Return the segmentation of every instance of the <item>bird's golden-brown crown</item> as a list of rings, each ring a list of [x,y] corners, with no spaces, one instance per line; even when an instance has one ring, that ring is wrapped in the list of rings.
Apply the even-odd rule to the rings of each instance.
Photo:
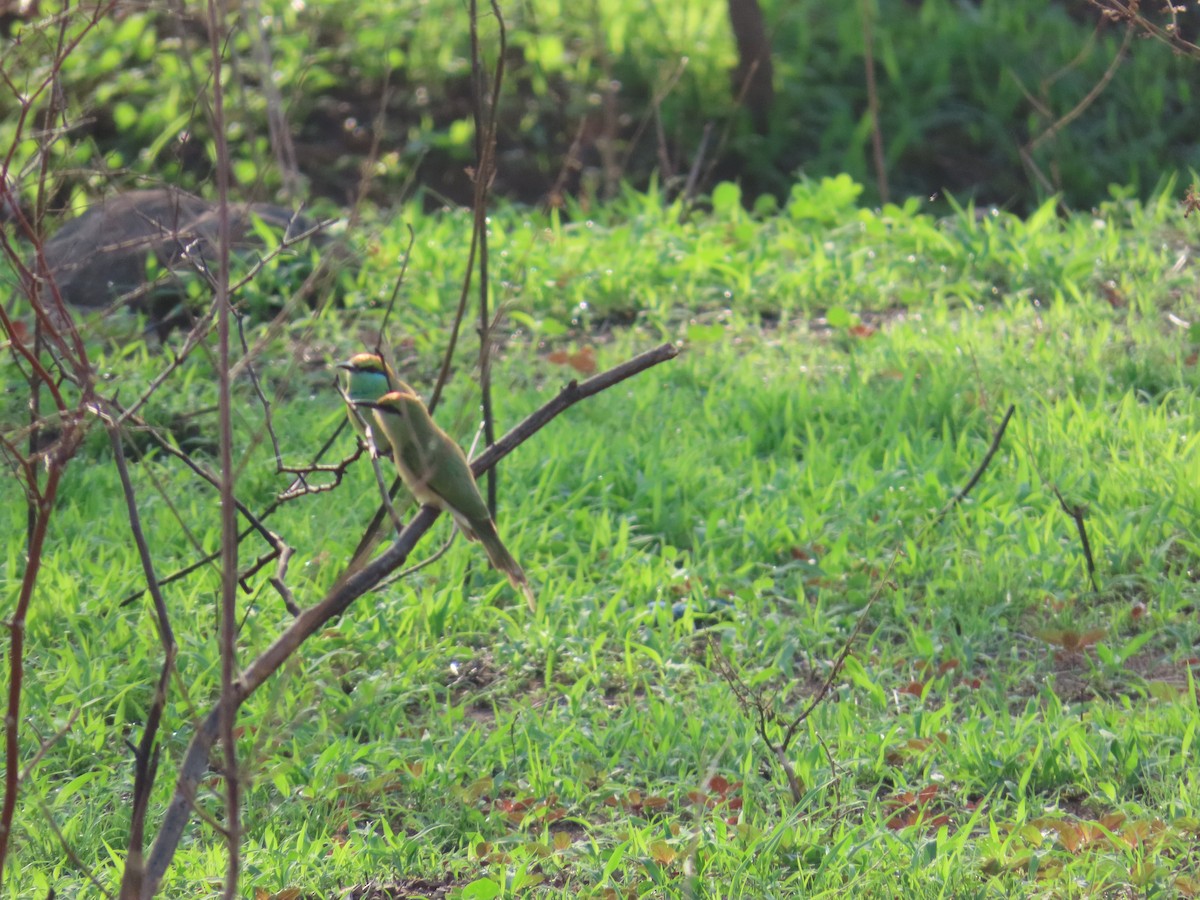
[[[363,352],[354,355],[344,362],[337,364],[337,367],[354,372],[362,372],[386,374],[385,364],[378,354]]]

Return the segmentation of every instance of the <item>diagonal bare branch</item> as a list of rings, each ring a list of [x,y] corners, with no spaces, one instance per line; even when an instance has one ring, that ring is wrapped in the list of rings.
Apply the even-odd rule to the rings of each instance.
[[[147,900],[155,895],[191,817],[196,789],[208,770],[210,754],[223,723],[311,636],[329,621],[345,612],[357,598],[374,589],[382,580],[405,564],[414,547],[441,514],[434,507],[423,506],[387,550],[360,569],[336,581],[334,589],[313,606],[304,608],[270,646],[248,664],[198,726],[179,771],[174,792],[148,860],[141,898]],[[472,468],[476,475],[486,471],[570,406],[678,355],[679,349],[675,344],[665,344],[581,383],[571,381],[552,399],[474,460]]]

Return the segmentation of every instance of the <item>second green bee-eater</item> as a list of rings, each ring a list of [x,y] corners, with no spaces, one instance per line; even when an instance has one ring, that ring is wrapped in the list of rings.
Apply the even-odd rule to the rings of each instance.
[[[419,503],[430,505],[449,513],[467,539],[481,543],[494,567],[505,573],[511,584],[525,596],[531,610],[536,610],[536,599],[520,566],[501,541],[464,452],[433,420],[421,399],[410,389],[401,389],[367,401],[357,401],[354,406],[363,412],[373,411],[378,430],[385,434],[392,448],[394,461],[402,479]]]
[[[354,355],[347,361],[337,364],[338,368],[348,373],[343,388],[351,404],[347,411],[351,424],[359,434],[365,437],[367,429],[373,421],[370,415],[365,416],[355,411],[353,404],[368,401],[374,401],[391,391],[404,391],[415,393],[411,387],[399,378],[391,367],[379,354],[363,352]],[[391,454],[391,447],[385,435],[377,429],[372,429],[372,438],[379,453],[386,456]]]

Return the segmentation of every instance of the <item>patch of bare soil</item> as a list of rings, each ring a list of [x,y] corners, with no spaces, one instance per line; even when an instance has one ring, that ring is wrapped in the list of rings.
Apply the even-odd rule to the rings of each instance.
[[[385,882],[373,880],[365,884],[345,889],[327,900],[445,900],[453,890],[463,888],[469,881],[447,875],[441,878],[406,878],[395,881]],[[550,888],[562,888],[566,886],[567,875],[561,872],[542,881],[540,886]]]
[[[440,900],[447,897],[451,890],[462,887],[466,882],[447,875],[439,879],[410,878],[389,882],[374,881],[345,889],[336,895],[336,900]]]

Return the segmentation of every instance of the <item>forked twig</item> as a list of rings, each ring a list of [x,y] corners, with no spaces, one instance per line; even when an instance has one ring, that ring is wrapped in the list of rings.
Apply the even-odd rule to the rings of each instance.
[[[314,605],[303,609],[270,646],[248,664],[232,685],[232,708],[219,701],[200,723],[180,767],[176,787],[149,857],[141,897],[145,900],[153,897],[166,871],[191,816],[196,788],[208,771],[210,752],[217,738],[222,717],[233,715],[238,707],[278,670],[303,642],[334,617],[343,613],[353,602],[403,565],[414,547],[440,514],[436,509],[424,505],[387,550],[346,579],[339,579],[335,589]],[[517,447],[568,407],[679,354],[675,344],[665,344],[581,383],[570,382],[556,397],[528,417],[472,462],[472,471],[478,476]]]
[[[1047,141],[1052,139],[1063,129],[1078,118],[1100,95],[1111,81],[1124,58],[1127,49],[1133,34],[1133,26],[1132,22],[1127,25],[1120,46],[1102,76],[1083,98],[1070,110],[1049,126],[1027,145],[1030,151],[1035,150]]]

